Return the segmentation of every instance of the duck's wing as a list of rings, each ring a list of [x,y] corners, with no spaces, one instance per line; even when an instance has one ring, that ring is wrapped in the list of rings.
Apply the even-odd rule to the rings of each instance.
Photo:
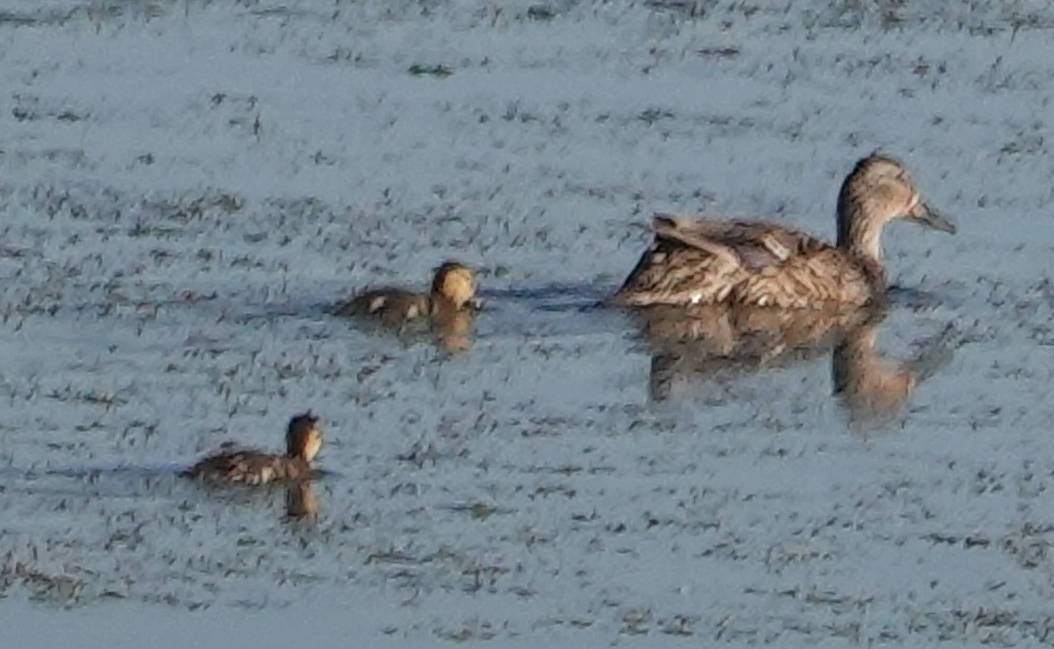
[[[662,214],[656,214],[653,220],[653,227],[657,241],[666,240],[697,248],[723,258],[727,262],[739,264],[745,271],[756,272],[768,267],[778,265],[794,257],[831,247],[825,242],[796,230],[777,224],[761,221],[721,220],[717,219],[691,219]]]
[[[870,303],[875,299],[875,286],[882,281],[881,272],[863,264],[849,253],[822,240],[792,229],[766,222],[692,220],[675,220],[676,227],[672,229],[664,224],[660,236],[684,246],[695,246],[705,239],[710,249],[719,246],[728,251],[723,258],[738,259],[737,283],[728,293],[728,300],[736,304],[787,308],[824,308],[828,305],[858,306]]]
[[[723,232],[713,228],[700,226],[711,225],[702,223],[694,224],[663,216],[656,216],[653,221],[653,229],[656,241],[676,242],[708,253],[718,258],[721,262],[734,266],[742,266],[744,262],[733,242],[722,236]]]
[[[694,219],[658,214],[653,221],[655,239],[613,299],[617,303],[632,305],[669,304],[714,304],[728,300],[736,286],[750,278],[773,270],[790,261],[831,246],[802,233],[770,223],[728,220]]]

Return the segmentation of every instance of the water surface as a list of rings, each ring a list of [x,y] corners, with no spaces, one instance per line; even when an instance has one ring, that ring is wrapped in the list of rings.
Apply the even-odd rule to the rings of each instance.
[[[374,2],[289,5],[266,3],[23,3],[0,14],[0,342],[0,591],[0,636],[5,646],[46,647],[76,636],[119,646],[135,633],[158,632],[152,647],[235,628],[223,642],[246,646],[284,634],[379,643],[471,642],[612,644],[638,637],[746,644],[1049,643],[1053,455],[1050,446],[1051,160],[1047,149],[1052,13],[929,2],[873,5],[816,2],[783,4]],[[903,157],[930,200],[959,222],[955,238],[896,223],[884,237],[890,274],[901,289],[875,331],[875,357],[895,369],[936,358],[895,412],[863,426],[845,392],[834,394],[832,347],[747,365],[665,362],[631,316],[594,306],[618,284],[644,249],[652,210],[762,216],[830,234],[837,187],[856,159],[877,149]],[[426,286],[431,268],[450,257],[481,267],[486,302],[468,351],[456,352],[354,326],[327,314],[325,306],[370,283]],[[211,491],[178,479],[176,471],[228,439],[278,449],[287,417],[311,407],[328,422],[314,517],[291,518],[286,490]]]

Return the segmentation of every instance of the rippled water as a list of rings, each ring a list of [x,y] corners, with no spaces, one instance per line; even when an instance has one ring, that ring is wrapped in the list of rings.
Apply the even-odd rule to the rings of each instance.
[[[459,2],[255,3],[9,3],[0,18],[0,386],[0,646],[45,647],[77,637],[121,647],[152,631],[159,647],[229,631],[225,644],[246,645],[277,638],[384,643],[494,640],[506,644],[608,644],[640,637],[726,643],[1049,643],[1054,464],[1050,443],[1051,161],[1047,148],[1052,14],[1039,6],[891,3],[485,3]],[[634,315],[596,306],[620,282],[645,247],[651,210],[764,216],[830,234],[837,186],[857,158],[878,148],[905,159],[928,198],[959,222],[955,238],[896,223],[884,237],[894,290],[888,314],[801,350],[744,337],[731,364],[719,335],[685,347]],[[427,285],[431,268],[449,257],[480,267],[486,302],[466,351],[452,351],[329,316],[327,306],[369,284]],[[286,418],[309,407],[325,417],[324,476],[307,490],[212,491],[178,478],[176,472],[226,440],[280,449]]]

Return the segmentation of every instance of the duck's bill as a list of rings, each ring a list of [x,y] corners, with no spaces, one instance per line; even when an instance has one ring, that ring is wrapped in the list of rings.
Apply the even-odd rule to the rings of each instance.
[[[931,228],[952,234],[956,233],[956,227],[954,223],[923,202],[919,202],[912,211],[911,216],[921,223]]]

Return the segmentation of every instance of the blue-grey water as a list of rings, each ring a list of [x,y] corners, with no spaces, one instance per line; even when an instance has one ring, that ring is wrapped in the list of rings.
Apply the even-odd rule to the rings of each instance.
[[[1051,637],[1054,447],[1049,443],[1053,224],[1050,147],[1054,11],[1040,3],[655,2],[47,2],[8,0],[0,10],[0,622],[0,646],[256,646],[276,641],[367,645],[489,641],[498,646],[684,642],[782,646],[1047,644]],[[655,210],[768,218],[830,236],[838,184],[857,158],[877,149],[903,158],[930,201],[958,221],[956,237],[895,223],[883,239],[895,293],[868,360],[892,373],[919,369],[914,389],[877,414],[833,384],[833,348],[755,357],[735,365],[656,346],[631,315],[595,306],[623,279],[647,244],[649,215]],[[449,257],[480,267],[485,304],[466,350],[376,331],[329,316],[326,306],[370,284],[428,285],[430,269]],[[177,471],[227,440],[278,450],[288,416],[310,408],[326,420],[325,475],[306,492],[209,490],[178,478]]]

